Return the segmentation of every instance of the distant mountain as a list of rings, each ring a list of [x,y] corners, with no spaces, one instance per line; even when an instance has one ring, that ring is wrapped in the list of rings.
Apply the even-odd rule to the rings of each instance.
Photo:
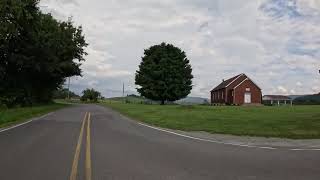
[[[134,95],[128,95],[130,96],[122,97],[116,97],[108,98],[109,100],[118,101],[123,101],[138,102],[143,102],[147,101],[147,99],[143,97]]]
[[[287,97],[289,97],[293,100],[295,100],[297,98],[302,97],[307,95],[290,95]]]
[[[117,101],[121,101],[129,103],[136,103],[153,104],[157,104],[161,103],[157,101],[153,101],[140,96],[134,95],[129,95],[125,97],[116,97],[108,98],[108,100]],[[197,97],[189,97],[173,102],[166,102],[166,104],[173,104],[188,105],[205,104],[209,104],[209,100],[205,98]]]
[[[296,98],[295,100],[294,98],[294,103],[297,104],[320,104],[320,94],[315,94],[313,95],[308,95]]]
[[[186,98],[179,100],[175,101],[176,104],[186,105],[199,104],[209,104],[209,99],[205,98],[197,97],[186,97]]]

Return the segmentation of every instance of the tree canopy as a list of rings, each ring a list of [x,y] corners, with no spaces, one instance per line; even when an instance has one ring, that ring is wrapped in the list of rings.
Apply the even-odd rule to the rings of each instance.
[[[191,65],[190,65],[185,53],[180,49],[170,44],[162,43],[159,45],[155,45],[144,51],[144,55],[135,76],[135,84],[138,85],[137,91],[143,96],[150,99],[160,101],[162,105],[167,101],[173,101],[178,100],[187,96],[190,92],[192,88],[192,78],[193,78]]]
[[[54,99],[65,99],[69,97],[72,98],[80,98],[80,96],[75,93],[71,91],[66,88],[59,88],[58,90],[54,91],[53,96]]]
[[[70,19],[67,21],[59,21],[55,19],[49,14],[42,13],[37,6],[39,0],[0,0],[0,59],[0,102],[8,106],[12,106],[18,104],[27,105],[39,102],[49,102],[55,90],[62,86],[66,77],[81,75],[80,62],[84,60],[86,53],[84,49],[87,45],[85,41],[81,26],[75,27]]]
[[[87,89],[82,92],[83,95],[81,97],[81,101],[88,101],[88,100],[92,102],[96,102],[99,100],[97,99],[101,97],[101,93],[93,89]]]

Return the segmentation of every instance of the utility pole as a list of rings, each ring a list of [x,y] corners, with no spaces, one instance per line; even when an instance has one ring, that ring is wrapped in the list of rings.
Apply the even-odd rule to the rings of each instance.
[[[70,101],[70,77],[68,77],[68,98]]]
[[[123,100],[124,102],[122,103],[126,103],[126,99],[124,95],[124,84],[123,82],[122,94]]]
[[[123,82],[122,94],[123,98],[125,93],[124,90],[124,84]]]

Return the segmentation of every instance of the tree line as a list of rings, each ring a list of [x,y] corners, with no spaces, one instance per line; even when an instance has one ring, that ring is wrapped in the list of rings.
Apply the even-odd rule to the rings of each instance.
[[[104,98],[99,91],[96,91],[96,90],[92,88],[90,89],[88,88],[82,91],[82,95],[80,96],[77,94],[71,91],[66,88],[61,88],[55,91],[54,90],[53,97],[55,99],[79,99],[83,102],[97,102],[99,98],[100,99],[104,99]]]
[[[51,101],[55,94],[56,90],[61,89],[67,77],[74,76],[81,76],[81,63],[86,55],[85,48],[88,45],[85,40],[81,26],[75,26],[71,19],[64,21],[58,21],[49,14],[44,13],[39,10],[39,0],[0,0],[0,104],[4,104],[8,107],[18,106],[26,106],[38,103],[47,103]],[[135,77],[135,84],[138,85],[137,91],[144,97],[164,103],[170,101],[174,101],[186,97],[190,92],[192,88],[192,69],[185,53],[180,49],[170,44],[162,43],[161,44],[152,46],[145,50],[141,63]],[[94,100],[101,95],[92,89],[85,93],[83,100],[87,99]]]
[[[55,91],[62,86],[65,81],[66,77],[81,75],[80,65],[86,55],[85,48],[88,45],[85,40],[81,26],[75,26],[71,19],[64,21],[59,21],[53,18],[51,14],[46,14],[40,11],[38,6],[39,0],[0,0],[0,104],[4,104],[9,107],[17,105],[27,106],[37,103],[47,103],[51,101]]]

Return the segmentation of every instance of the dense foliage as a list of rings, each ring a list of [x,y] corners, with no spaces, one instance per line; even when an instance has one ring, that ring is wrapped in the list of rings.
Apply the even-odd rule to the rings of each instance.
[[[23,105],[28,105],[39,102],[43,103],[48,102],[52,99],[53,92],[60,87],[64,82],[66,77],[77,75],[81,75],[80,62],[84,60],[86,53],[84,49],[87,45],[84,38],[81,27],[75,27],[71,21],[63,22],[57,21],[49,14],[42,13],[38,8],[38,0],[0,0],[0,88],[0,102],[10,107],[18,104]]]
[[[82,92],[83,95],[81,97],[81,101],[87,101],[96,102],[99,100],[97,99],[101,97],[101,93],[93,89],[87,89]]]
[[[161,104],[163,104],[167,101],[173,101],[178,100],[187,96],[190,92],[192,88],[192,78],[193,78],[191,65],[190,65],[185,53],[180,49],[170,44],[162,43],[162,44],[153,46],[148,49],[144,51],[144,56],[137,72],[136,71],[135,84],[141,86],[136,90],[143,96],[152,100],[161,101]]]
[[[80,98],[80,96],[73,92],[68,90],[67,88],[59,88],[58,90],[54,91],[53,96],[54,99],[64,99],[68,98],[68,96],[71,98]]]

